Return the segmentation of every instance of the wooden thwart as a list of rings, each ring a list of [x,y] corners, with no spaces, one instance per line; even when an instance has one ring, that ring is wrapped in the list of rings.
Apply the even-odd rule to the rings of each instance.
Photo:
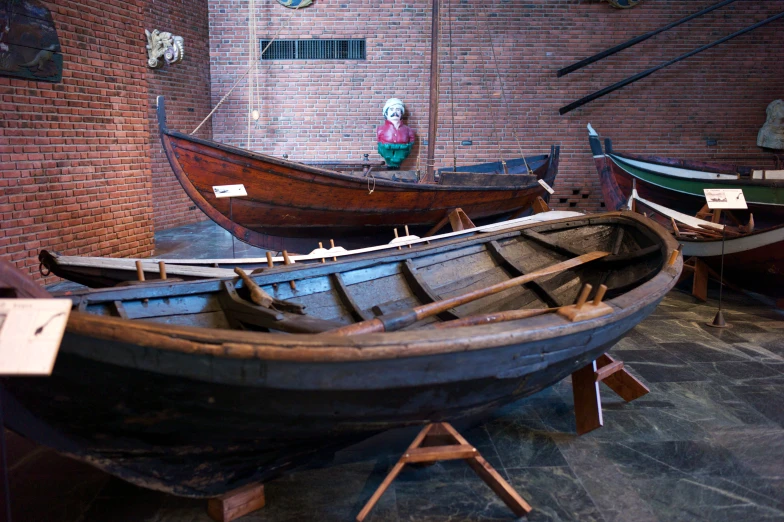
[[[480,454],[475,448],[471,445],[447,422],[429,424],[423,428],[368,501],[356,518],[357,522],[362,522],[407,463],[432,463],[443,460],[463,459],[504,502],[514,513],[518,517],[524,516],[532,510],[531,506],[521,497],[517,493]]]
[[[265,506],[264,484],[251,484],[209,500],[208,501],[207,513],[214,520],[218,522],[229,522],[261,508]]]

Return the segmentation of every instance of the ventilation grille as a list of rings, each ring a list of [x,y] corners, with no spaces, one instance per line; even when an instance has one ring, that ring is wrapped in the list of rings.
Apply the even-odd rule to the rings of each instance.
[[[275,40],[261,56],[261,61],[280,60],[362,60],[366,59],[366,47],[364,39],[343,39],[339,40],[315,39],[305,40]],[[270,40],[261,39],[261,52],[269,45]]]

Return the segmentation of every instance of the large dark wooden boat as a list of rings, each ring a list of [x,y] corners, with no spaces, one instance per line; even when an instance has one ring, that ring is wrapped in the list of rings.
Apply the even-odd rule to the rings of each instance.
[[[558,168],[559,147],[552,147],[549,154],[525,159],[533,173],[486,173],[487,165],[477,167],[478,172],[443,172],[437,183],[412,182],[370,174],[366,176],[325,169],[249,151],[169,130],[166,125],[163,97],[158,97],[158,117],[162,144],[175,175],[187,194],[208,217],[242,241],[265,249],[309,252],[320,242],[338,236],[345,247],[352,248],[379,244],[379,237],[387,237],[392,227],[408,225],[412,233],[420,235],[444,220],[450,211],[460,207],[475,223],[521,215],[539,197],[548,198],[548,192],[538,183],[540,179],[553,186]],[[216,198],[213,186],[244,184],[248,197]]]
[[[784,298],[784,223],[780,222],[775,226],[736,232],[732,229],[722,237],[724,225],[701,219],[669,207],[657,201],[648,200],[638,192],[646,184],[637,181],[627,197],[619,181],[622,177],[616,175],[615,163],[611,154],[604,155],[597,136],[593,134],[590,138],[592,148],[606,206],[613,210],[627,209],[633,206],[637,212],[643,213],[672,232],[683,246],[682,252],[685,258],[694,257],[701,259],[716,273],[722,272],[722,252],[724,257],[723,273],[726,280],[744,289],[779,299]],[[652,195],[660,194],[653,190]],[[757,214],[753,213],[755,222]]]
[[[84,291],[68,295],[74,306],[51,377],[2,379],[8,428],[137,484],[186,496],[214,496],[253,481],[265,481],[297,465],[310,465],[317,456],[390,428],[480,416],[502,405],[552,385],[598,357],[652,311],[677,280],[683,263],[672,255],[677,244],[666,230],[638,214],[620,212],[553,221],[381,253],[364,259],[277,267],[252,277],[255,282],[277,300],[271,309],[251,303],[247,286],[237,280],[208,280]],[[453,307],[401,330],[348,336],[328,332],[380,314],[389,331],[411,306],[439,302]],[[551,309],[573,303],[583,284],[606,285],[606,315],[573,322]],[[18,295],[45,294],[7,268],[0,273],[5,296],[15,287]],[[450,299],[503,282],[506,290],[455,306]],[[493,323],[520,309],[532,316]],[[528,273],[527,285],[510,279]],[[472,325],[446,324],[457,317]]]
[[[596,168],[600,173],[605,170],[618,189],[609,190],[609,185],[603,183],[603,192],[607,209],[619,208],[630,199],[633,184],[642,198],[686,214],[695,215],[705,204],[704,189],[719,188],[742,189],[749,208],[748,212],[742,211],[731,211],[742,221],[748,221],[750,211],[758,227],[766,228],[784,223],[784,166],[776,164],[776,158],[771,154],[766,167],[760,166],[754,168],[735,165],[682,160],[656,156],[646,156],[618,153],[613,150],[611,140],[606,138],[604,151],[597,132],[589,125],[589,139]]]
[[[138,260],[145,281],[161,281],[161,263],[163,263],[164,276],[168,279],[190,280],[210,278],[235,278],[234,268],[238,267],[248,272],[285,262],[285,257],[275,256],[260,258],[206,258],[202,259],[142,258],[113,258],[63,255],[43,249],[38,255],[42,275],[47,276],[51,273],[68,280],[93,288],[109,287],[138,281]],[[548,211],[514,220],[422,238],[410,235],[398,237],[387,244],[353,250],[347,250],[341,247],[319,248],[307,254],[287,256],[290,262],[303,264],[337,260],[355,259],[385,251],[424,244],[437,244],[454,239],[458,236],[469,236],[546,221],[583,215],[572,211]]]

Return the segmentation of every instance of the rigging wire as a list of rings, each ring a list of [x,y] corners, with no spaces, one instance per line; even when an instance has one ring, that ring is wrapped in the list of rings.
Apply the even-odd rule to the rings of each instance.
[[[457,137],[455,131],[455,117],[454,94],[453,69],[454,69],[454,58],[452,42],[452,25],[451,2],[447,2],[448,34],[448,54],[450,70],[450,94],[451,116],[452,144],[453,166],[453,172],[457,172],[456,161],[456,155]]]
[[[490,46],[497,77],[505,107],[508,116],[510,113],[509,104],[506,95],[502,78],[501,79],[500,71],[494,47],[491,30],[487,30],[488,38],[490,42]],[[522,146],[514,126],[512,126],[512,132],[518,147],[521,158],[522,157],[527,173],[533,173],[529,166],[523,153]],[[505,167],[505,164],[502,159],[502,163]],[[486,18],[489,18],[489,12]],[[487,25],[489,28],[489,19]]]
[[[210,112],[194,130],[189,134],[191,135],[195,134],[228,97],[239,84],[258,64],[254,63],[237,79],[230,89],[221,99]],[[276,33],[261,52],[262,56],[276,40],[283,28],[288,25],[294,15],[294,12],[304,5],[302,1],[298,6],[291,10],[286,24],[281,24]]]

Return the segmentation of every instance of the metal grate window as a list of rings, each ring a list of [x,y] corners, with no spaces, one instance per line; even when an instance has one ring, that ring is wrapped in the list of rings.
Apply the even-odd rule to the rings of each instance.
[[[275,40],[261,56],[261,61],[280,60],[362,60],[366,59],[366,45],[364,39],[342,39],[338,40],[316,39],[309,39],[305,40]],[[260,44],[262,52],[269,45],[270,41],[262,39]]]

